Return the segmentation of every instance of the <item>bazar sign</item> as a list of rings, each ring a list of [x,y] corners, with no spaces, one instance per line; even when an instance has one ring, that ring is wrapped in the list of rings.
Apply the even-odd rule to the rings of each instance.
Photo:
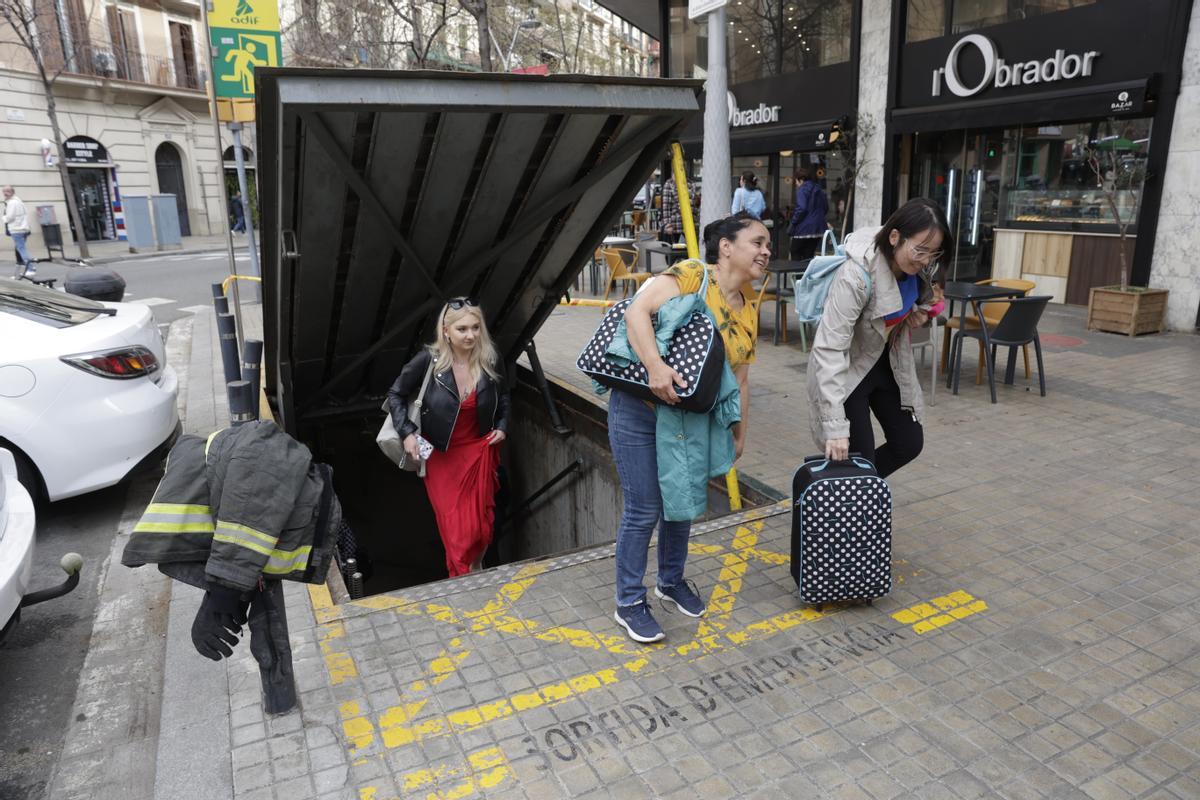
[[[730,90],[727,94],[728,110],[728,120],[731,127],[774,123],[778,122],[779,114],[782,106],[778,105],[769,106],[760,102],[757,108],[749,110],[740,110],[735,97]]]
[[[952,93],[960,97],[970,97],[991,86],[1001,88],[1054,82],[1092,76],[1094,61],[1100,56],[1100,52],[1092,50],[1069,54],[1063,49],[1056,49],[1053,55],[1043,60],[1019,61],[1009,63],[1000,57],[996,44],[982,34],[969,34],[958,41],[948,55],[944,66],[933,69],[931,93],[934,97],[940,96],[943,84]],[[975,85],[966,85],[959,71],[959,55],[968,47],[975,48],[983,58],[984,68],[982,76]]]

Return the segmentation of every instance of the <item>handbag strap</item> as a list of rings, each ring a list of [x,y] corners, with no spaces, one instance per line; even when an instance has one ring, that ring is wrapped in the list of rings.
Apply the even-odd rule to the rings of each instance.
[[[422,384],[415,402],[415,406],[418,410],[417,419],[412,421],[416,427],[418,434],[421,430],[421,418],[419,412],[422,406],[424,397],[433,372],[436,360],[432,354],[430,354],[430,361],[423,379]]]

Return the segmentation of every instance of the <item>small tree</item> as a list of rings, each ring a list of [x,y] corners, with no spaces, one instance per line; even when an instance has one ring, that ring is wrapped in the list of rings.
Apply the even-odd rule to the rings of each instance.
[[[1124,157],[1119,152],[1119,146],[1123,139],[1115,133],[1117,123],[1112,117],[1103,122],[1104,135],[1093,138],[1082,136],[1082,147],[1084,158],[1096,181],[1096,188],[1100,190],[1112,215],[1119,234],[1120,285],[1123,290],[1128,287],[1128,230],[1138,205],[1138,197],[1144,173],[1138,160]],[[1123,193],[1131,200],[1129,211],[1124,211],[1120,202]]]
[[[832,150],[840,156],[846,175],[847,193],[839,240],[844,240],[846,234],[854,197],[858,176],[874,163],[866,153],[878,129],[878,125],[873,116],[861,113],[852,127],[847,124],[840,125],[837,137],[832,140]]]
[[[58,117],[55,84],[72,58],[88,52],[86,47],[72,50],[64,46],[61,28],[64,20],[46,13],[40,21],[33,2],[26,4],[26,0],[0,0],[0,15],[14,34],[16,43],[28,53],[33,62],[45,96],[48,116],[57,153],[57,164],[67,203],[69,216],[76,235],[76,242],[82,258],[89,258],[90,254],[76,199],[72,190],[63,144],[64,138]],[[91,13],[95,7],[93,3],[88,19],[73,27],[86,31]],[[47,58],[52,54],[61,58],[53,59],[61,62],[56,66]]]

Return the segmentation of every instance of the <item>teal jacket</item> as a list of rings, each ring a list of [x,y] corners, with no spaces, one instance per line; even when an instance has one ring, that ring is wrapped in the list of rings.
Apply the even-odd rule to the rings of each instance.
[[[731,427],[740,421],[740,390],[731,369],[725,362],[716,405],[708,414],[691,413],[656,403],[656,446],[659,483],[662,497],[664,518],[669,521],[694,520],[707,510],[707,485],[711,478],[723,475],[733,467],[735,451]],[[706,286],[702,285],[700,292],[674,297],[665,302],[655,316],[655,336],[660,355],[665,355],[674,333],[698,310],[714,318],[703,298]],[[623,318],[605,355],[620,367],[638,361],[628,340],[625,322]],[[608,389],[593,381],[596,394],[602,394]]]

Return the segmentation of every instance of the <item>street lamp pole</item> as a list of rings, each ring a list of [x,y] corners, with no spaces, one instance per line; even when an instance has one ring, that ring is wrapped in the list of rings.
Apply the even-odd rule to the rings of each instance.
[[[533,18],[527,18],[519,22],[515,27],[512,39],[507,52],[502,51],[489,27],[489,35],[496,50],[501,59],[506,72],[511,69],[510,63],[517,39],[522,29],[531,30],[541,27],[542,23],[538,20]]]

